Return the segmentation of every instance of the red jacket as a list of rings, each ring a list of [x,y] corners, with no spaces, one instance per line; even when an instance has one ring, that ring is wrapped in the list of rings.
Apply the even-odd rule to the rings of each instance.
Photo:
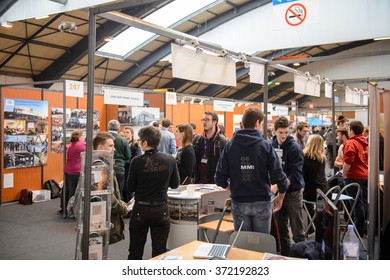
[[[349,170],[346,175],[347,178],[352,179],[368,179],[368,144],[364,136],[361,133],[360,135],[356,135],[351,138],[344,146],[343,151],[343,159],[345,163],[351,166]]]

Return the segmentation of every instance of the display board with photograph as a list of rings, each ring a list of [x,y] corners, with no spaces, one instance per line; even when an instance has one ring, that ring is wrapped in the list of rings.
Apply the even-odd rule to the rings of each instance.
[[[41,166],[45,165],[47,160],[48,142],[48,102],[39,100],[29,100],[4,98],[4,169],[17,168],[24,168],[28,167]]]
[[[52,120],[52,138],[51,151],[55,153],[60,153],[64,151],[63,144],[63,108],[51,108]],[[66,143],[69,143],[70,135],[74,130],[79,129],[86,131],[87,123],[87,110],[83,109],[72,109],[66,108]],[[94,130],[98,131],[100,127],[100,116],[99,111],[94,110],[93,115],[93,122]]]

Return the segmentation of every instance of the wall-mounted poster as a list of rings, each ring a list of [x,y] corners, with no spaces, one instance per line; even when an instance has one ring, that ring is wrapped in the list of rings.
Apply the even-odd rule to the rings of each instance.
[[[42,166],[46,164],[48,145],[48,101],[33,100],[13,99],[4,98],[4,169],[31,167],[38,166]]]
[[[133,126],[137,126],[140,127],[152,124],[153,122],[161,120],[160,119],[160,108],[140,107],[132,107],[132,115],[131,122]]]
[[[62,153],[64,149],[63,144],[63,108],[53,108],[51,109],[52,129],[52,134],[51,151],[55,153]],[[66,109],[66,120],[68,120],[70,116],[70,109]]]
[[[126,125],[124,126],[132,125],[131,120],[132,115],[131,112],[131,106],[119,105],[118,108],[118,121],[119,121],[121,125]]]
[[[52,108],[52,140],[51,151],[55,153],[61,153],[64,151],[63,142],[63,108]],[[87,110],[79,109],[72,109],[66,108],[66,143],[70,143],[70,138],[71,134],[74,130],[79,129],[86,131],[87,123]],[[100,128],[100,116],[99,111],[94,110],[93,115],[93,121],[94,131],[98,131]]]

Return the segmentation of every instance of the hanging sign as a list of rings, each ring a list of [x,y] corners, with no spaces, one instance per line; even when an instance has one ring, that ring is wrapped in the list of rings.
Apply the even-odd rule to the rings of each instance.
[[[144,94],[143,92],[133,91],[128,91],[106,88],[102,88],[102,92],[104,95],[104,104],[120,105],[131,106],[138,106],[143,107],[144,105]]]
[[[332,89],[333,83],[331,82],[325,82],[325,97],[330,98],[332,97]]]
[[[165,94],[165,100],[167,105],[176,105],[177,103],[177,97],[176,92],[171,92],[167,91]]]
[[[214,100],[214,111],[218,111],[233,112],[234,110],[235,103],[233,102],[228,101]]]
[[[296,4],[293,4],[286,10],[285,15],[285,19],[288,25],[293,26],[297,26],[303,23],[306,18],[307,14],[307,12],[306,7],[302,4],[298,3],[294,3]]]
[[[66,96],[69,96],[83,98],[84,96],[84,87],[83,89],[84,83],[79,81],[66,80],[65,83],[65,92]]]

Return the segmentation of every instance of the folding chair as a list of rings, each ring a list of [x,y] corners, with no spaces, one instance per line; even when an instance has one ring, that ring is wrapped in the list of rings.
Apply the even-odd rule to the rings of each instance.
[[[230,223],[228,222],[223,220],[224,216],[225,215],[227,210],[231,208],[231,199],[226,199],[225,202],[221,217],[220,218],[217,226],[215,230],[214,235],[211,242],[214,243],[215,243],[215,241],[219,232],[219,230],[221,226],[222,223]]]
[[[210,242],[213,236],[208,230],[200,226],[199,225],[207,223],[212,221],[219,220],[222,214],[222,213],[218,212],[220,213],[215,213],[203,216],[198,219],[198,240],[203,241]]]
[[[359,233],[356,228],[355,224],[352,217],[357,203],[358,198],[361,192],[360,184],[356,183],[350,183],[341,189],[340,194],[334,200],[334,204],[336,204],[340,203],[342,207],[342,211],[338,212],[342,215],[347,217],[345,223],[341,224],[340,223],[340,227],[345,227],[345,228],[349,225],[347,224],[351,224],[354,226],[354,230],[364,250],[367,250],[361,237]],[[356,195],[353,197],[347,195],[347,190],[352,187],[356,187],[357,189]],[[354,201],[350,205],[350,210],[347,206],[345,202],[348,201],[352,201],[350,200]],[[342,243],[345,236],[347,231],[345,230],[341,238]]]
[[[316,230],[315,223],[316,213],[318,212],[314,211],[314,214],[311,216],[309,211],[307,207],[307,204],[313,205],[315,209],[316,205],[316,201],[310,201],[303,199],[303,208],[309,220],[309,222],[305,230],[305,235],[307,235],[311,227],[313,227],[315,231]],[[341,190],[339,186],[336,185],[329,189],[325,194],[325,195],[329,197],[330,195],[335,194],[337,199],[338,194],[339,196],[341,191]]]
[[[231,205],[230,199],[226,199],[224,203],[223,211],[219,213],[215,213],[208,215],[204,216],[199,219],[198,227],[199,231],[199,238],[204,238],[203,240],[208,241],[206,242],[214,243],[221,234],[229,235],[227,236],[220,236],[223,240],[218,241],[218,243],[227,243],[230,235],[234,230],[234,226],[233,222],[227,221],[224,220],[225,213]],[[210,232],[214,232],[211,236]],[[198,239],[201,240],[203,239]]]
[[[276,245],[276,241],[274,237],[270,234],[263,233],[257,232],[245,231],[241,231],[235,243],[235,247],[259,252],[277,254]],[[234,232],[230,237],[229,244],[233,244],[232,243],[237,233],[238,232]]]

